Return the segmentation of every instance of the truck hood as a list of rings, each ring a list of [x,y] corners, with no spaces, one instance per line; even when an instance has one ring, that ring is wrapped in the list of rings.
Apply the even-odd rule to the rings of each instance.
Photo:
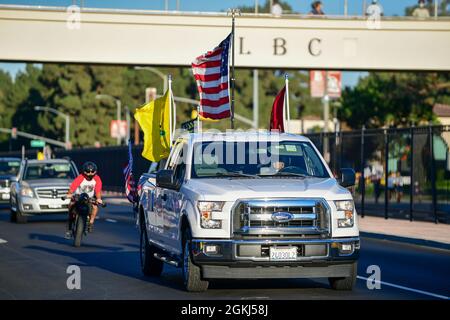
[[[69,187],[72,181],[67,179],[38,179],[36,180],[28,180],[22,181],[23,184],[28,186],[32,188],[42,188],[63,187]]]
[[[185,186],[198,196],[198,199],[209,200],[234,201],[238,199],[249,198],[280,198],[303,197],[324,198],[328,200],[333,200],[346,199],[352,196],[347,189],[340,186],[334,178],[276,178],[246,179],[237,179],[233,178],[227,179],[191,179]]]

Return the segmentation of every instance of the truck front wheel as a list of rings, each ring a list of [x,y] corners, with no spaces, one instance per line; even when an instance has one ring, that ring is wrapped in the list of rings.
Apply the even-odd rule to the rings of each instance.
[[[329,278],[329,282],[331,287],[335,290],[345,290],[349,291],[354,289],[353,288],[356,282],[357,272],[357,262],[356,262],[351,265],[351,272],[349,277],[337,278]]]
[[[191,252],[191,242],[192,238],[191,233],[189,229],[184,232],[183,243],[184,247],[183,254],[183,279],[186,290],[192,292],[202,292],[208,289],[209,282],[201,279],[201,271],[199,267],[195,265],[192,261]]]

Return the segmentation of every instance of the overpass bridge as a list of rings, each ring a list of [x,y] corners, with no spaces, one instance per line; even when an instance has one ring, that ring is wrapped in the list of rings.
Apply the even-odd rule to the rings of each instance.
[[[80,63],[142,65],[188,66],[195,57],[214,47],[230,32],[231,18],[225,13],[200,13],[97,9],[84,9],[80,12],[60,7],[44,7],[0,5],[0,61]],[[254,68],[335,69],[344,70],[450,70],[450,20],[444,18],[420,20],[404,18],[383,18],[379,25],[373,25],[362,17],[318,17],[295,15],[286,15],[278,18],[267,14],[244,14],[236,20],[236,66]]]

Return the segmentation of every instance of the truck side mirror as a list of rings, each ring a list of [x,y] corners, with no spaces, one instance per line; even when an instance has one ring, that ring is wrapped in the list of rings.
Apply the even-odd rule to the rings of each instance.
[[[347,187],[351,187],[355,185],[356,176],[355,171],[351,168],[341,168],[340,173],[340,182],[339,180],[340,185],[347,188]]]
[[[178,189],[178,184],[175,178],[174,179],[174,174],[173,170],[159,170],[156,174],[156,184],[158,187],[170,189]]]

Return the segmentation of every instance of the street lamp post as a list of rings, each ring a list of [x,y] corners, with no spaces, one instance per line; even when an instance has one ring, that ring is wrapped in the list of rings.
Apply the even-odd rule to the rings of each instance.
[[[130,139],[130,131],[131,127],[130,129],[131,122],[130,115],[130,111],[128,106],[125,106],[126,117],[127,127],[127,134],[126,138],[127,144]]]
[[[115,101],[116,105],[117,112],[118,128],[119,128],[117,136],[117,145],[121,145],[120,125],[121,121],[121,100],[118,99],[113,96],[105,94],[98,94],[97,96],[96,94],[96,99],[104,99],[102,98],[112,99]]]
[[[34,109],[36,111],[48,111],[65,118],[65,141],[66,149],[69,149],[70,145],[70,116],[53,108],[42,106],[35,106]]]
[[[155,74],[160,77],[163,81],[163,87],[164,93],[167,91],[168,77],[163,73],[156,68],[150,67],[140,67],[138,66],[133,68],[136,70],[146,70],[151,72]]]

